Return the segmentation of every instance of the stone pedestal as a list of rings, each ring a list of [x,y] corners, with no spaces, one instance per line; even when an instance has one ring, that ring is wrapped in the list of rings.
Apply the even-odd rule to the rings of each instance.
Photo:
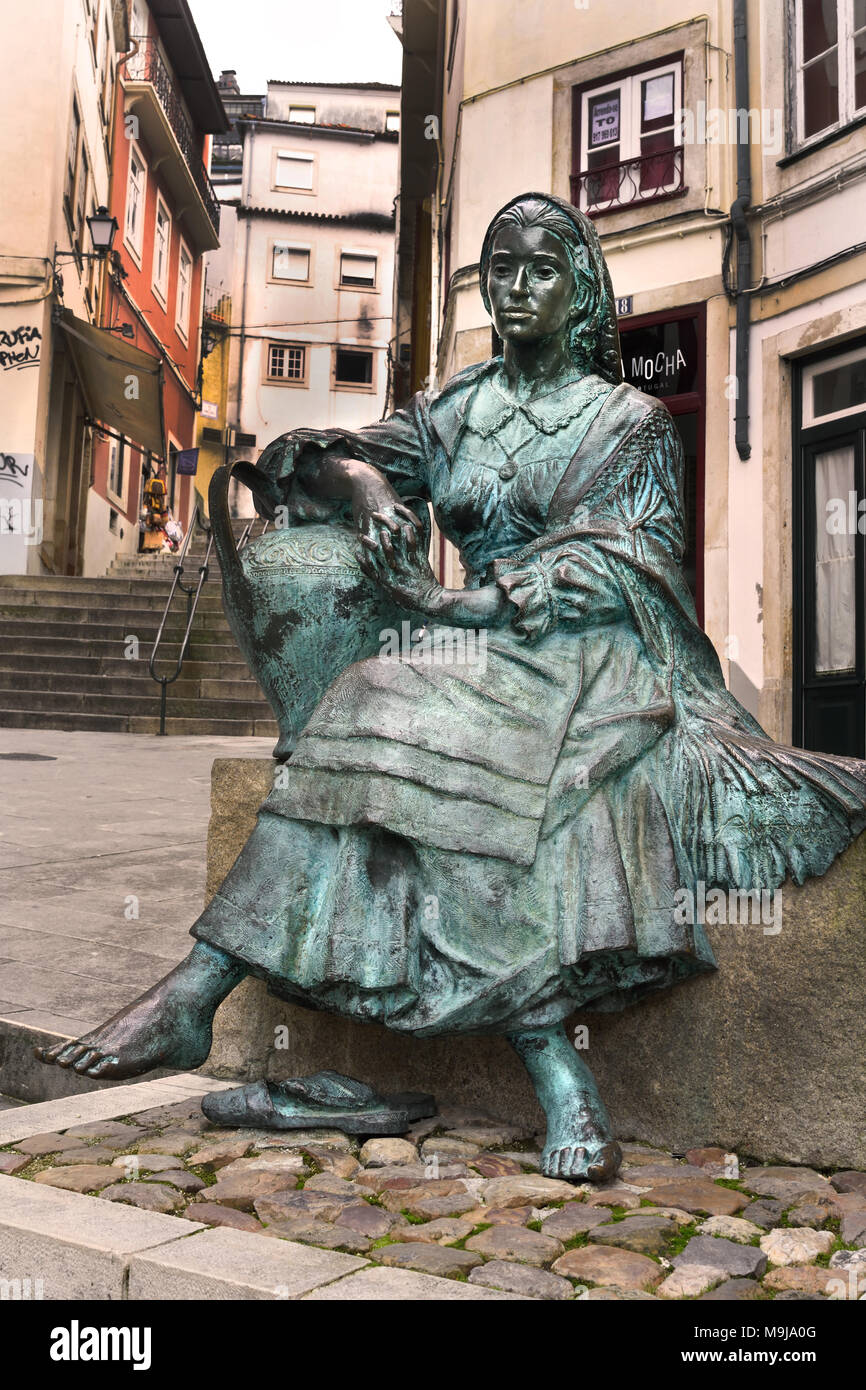
[[[587,1025],[588,1045],[583,1055],[595,1072],[619,1138],[643,1140],[677,1150],[711,1143],[759,1160],[866,1169],[866,1049],[863,1038],[863,1010],[866,997],[866,833],[833,866],[824,878],[782,888],[781,931],[759,925],[707,927],[720,969],[615,1015],[577,1015],[567,1026]],[[481,1106],[499,1117],[542,1125],[542,1118],[522,1066],[504,1040],[457,1037],[422,1041],[287,1005],[271,997],[260,982],[248,980],[219,1008],[207,1072],[244,1081],[264,1076],[275,1079],[331,1067],[388,1090],[431,1090],[440,1102]],[[208,894],[213,894],[241,849],[271,782],[273,765],[267,760],[218,760],[214,763],[208,854]]]

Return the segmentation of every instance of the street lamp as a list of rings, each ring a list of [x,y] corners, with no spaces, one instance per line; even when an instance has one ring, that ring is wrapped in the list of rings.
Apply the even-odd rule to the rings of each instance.
[[[109,213],[105,205],[100,205],[96,212],[86,218],[94,251],[99,258],[104,258],[112,248],[118,225],[117,219]]]

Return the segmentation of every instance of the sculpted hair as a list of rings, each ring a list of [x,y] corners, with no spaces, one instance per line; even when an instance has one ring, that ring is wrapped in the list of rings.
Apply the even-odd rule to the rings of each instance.
[[[575,292],[569,319],[569,340],[572,357],[583,370],[593,371],[615,384],[623,380],[611,282],[594,227],[580,211],[549,195],[526,194],[507,205],[492,220],[485,235],[479,267],[482,299],[489,315],[490,304],[487,282],[492,250],[498,230],[506,226],[541,227],[559,239],[567,253],[575,280]]]

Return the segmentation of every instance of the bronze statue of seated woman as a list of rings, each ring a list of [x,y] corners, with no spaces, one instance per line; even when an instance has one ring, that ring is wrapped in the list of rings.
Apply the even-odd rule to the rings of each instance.
[[[675,908],[695,886],[772,890],[790,876],[820,875],[866,823],[866,763],[777,746],[727,691],[714,649],[700,628],[680,567],[683,550],[682,449],[665,406],[623,383],[610,279],[592,223],[575,208],[548,195],[526,194],[501,209],[487,230],[480,261],[481,293],[503,343],[503,355],[468,369],[379,424],[357,432],[297,430],[273,443],[246,476],[262,512],[284,523],[236,557],[220,525],[227,612],[281,721],[277,776],[245,848],[192,932],[197,944],[168,977],[100,1029],[42,1055],[92,1077],[128,1077],[161,1066],[197,1067],[207,1059],[216,1006],[250,972],[283,998],[413,1035],[505,1034],[525,1064],[548,1119],[542,1169],[551,1176],[602,1181],[616,1171],[621,1156],[591,1074],[565,1033],[564,1020],[576,1009],[613,1010],[716,966],[704,932]],[[262,1082],[206,1101],[211,1119],[287,1126],[344,1119],[358,1131],[424,1110],[426,1097],[382,1097],[349,1079],[324,1073],[279,1087]],[[443,533],[457,545],[469,580],[463,590],[444,589],[429,567],[424,529],[428,502]],[[382,639],[403,623],[426,640],[395,645]]]

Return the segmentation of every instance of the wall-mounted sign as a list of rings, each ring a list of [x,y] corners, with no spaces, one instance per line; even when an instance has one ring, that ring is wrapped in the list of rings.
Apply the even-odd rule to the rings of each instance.
[[[624,375],[627,382],[648,394],[659,396],[676,396],[696,391],[699,373],[698,318],[690,317],[657,322],[643,327],[623,330],[620,335]]]
[[[618,143],[620,138],[620,96],[618,91],[607,95],[591,99],[589,103],[589,114],[590,134],[589,145],[591,149],[608,144]]]
[[[205,418],[214,419],[218,419],[218,403],[206,400],[202,400],[201,409],[200,413]]]
[[[615,299],[615,311],[618,317],[629,315],[632,313],[633,303],[633,296],[627,296]]]
[[[199,448],[194,448],[180,451],[176,454],[176,471],[177,475],[182,475],[193,476],[196,474],[199,454]]]

